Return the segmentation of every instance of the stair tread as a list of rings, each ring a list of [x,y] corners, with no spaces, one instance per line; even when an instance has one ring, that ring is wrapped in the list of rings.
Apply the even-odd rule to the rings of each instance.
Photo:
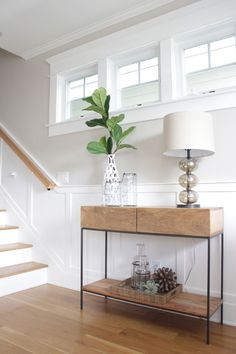
[[[0,231],[3,230],[7,230],[16,229],[20,228],[18,226],[4,225],[0,225]]]
[[[0,278],[2,278],[12,276],[19,274],[36,270],[48,267],[48,265],[40,263],[34,262],[28,262],[26,263],[22,263],[20,264],[3,267],[0,267]]]
[[[30,244],[21,243],[17,242],[19,243],[13,243],[0,245],[0,252],[10,251],[23,249],[27,248],[31,248],[33,246]]]

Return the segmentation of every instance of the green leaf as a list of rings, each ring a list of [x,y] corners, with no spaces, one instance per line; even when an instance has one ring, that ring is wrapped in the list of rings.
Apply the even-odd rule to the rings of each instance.
[[[101,87],[97,89],[93,92],[92,97],[93,100],[96,105],[101,108],[105,111],[105,107],[104,107],[106,100],[107,96],[106,93],[106,89],[102,87]]]
[[[111,117],[110,119],[116,123],[118,123],[124,120],[125,116],[124,114],[119,114],[121,115]]]
[[[93,105],[88,107],[87,107],[82,110],[91,111],[93,111],[100,114],[101,116],[106,117],[106,112],[104,111],[105,110],[97,106]]]
[[[92,105],[94,105],[95,104],[92,98],[92,96],[90,96],[82,98],[82,100],[91,104]]]
[[[106,121],[106,125],[112,130],[116,124],[117,124],[122,121],[125,117],[125,115],[123,114],[118,115],[120,116],[114,116],[110,118]]]
[[[130,133],[137,127],[133,126],[129,128],[122,133],[122,137],[121,138],[122,140],[130,134]]]
[[[132,145],[128,144],[120,144],[117,149],[118,150],[125,148],[128,148],[135,149],[137,148]]]
[[[89,121],[86,121],[86,125],[90,127],[101,126],[106,127],[106,125],[103,120],[104,119],[93,119]]]
[[[122,137],[122,129],[120,125],[116,124],[112,130],[112,135],[116,143],[117,145]]]
[[[107,95],[104,107],[105,109],[105,111],[107,115],[107,117],[109,117],[109,113],[110,101],[110,95]]]
[[[109,120],[111,119],[107,119],[106,122],[106,127],[110,129],[111,131],[114,127],[114,126],[112,122],[112,121]]]
[[[87,146],[87,149],[90,153],[95,154],[106,154],[107,152],[105,147],[101,143],[96,141],[91,141],[93,142],[89,142]]]
[[[106,136],[104,136],[100,138],[99,143],[100,144],[106,148],[104,149],[107,149],[107,145]]]
[[[106,149],[108,154],[111,154],[112,153],[112,149],[113,145],[112,139],[110,136],[107,140]]]

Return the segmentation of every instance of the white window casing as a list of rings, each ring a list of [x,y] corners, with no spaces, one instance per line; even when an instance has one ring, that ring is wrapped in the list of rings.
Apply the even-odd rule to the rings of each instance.
[[[203,44],[203,37],[208,43],[235,33],[236,14],[236,2],[232,0],[220,1],[216,0],[213,7],[211,0],[197,2],[191,5],[134,26],[82,45],[48,59],[50,66],[50,116],[48,128],[50,136],[87,130],[89,128],[85,125],[86,115],[79,119],[73,119],[63,120],[63,112],[65,112],[65,104],[63,100],[65,93],[65,80],[68,80],[68,74],[75,75],[86,69],[96,67],[98,75],[98,85],[106,88],[111,97],[111,114],[126,113],[125,123],[133,123],[142,121],[162,118],[165,114],[180,110],[189,110],[200,109],[205,111],[210,110],[236,107],[236,87],[224,88],[217,88],[212,92],[196,93],[186,95],[185,87],[183,57],[183,49]],[[119,102],[117,72],[118,68],[132,61],[137,62],[153,57],[148,54],[155,49],[159,60],[159,75],[158,79],[160,92],[159,101],[145,103],[141,106],[125,107],[119,106]]]
[[[236,58],[235,35],[231,35],[230,37],[219,38],[217,41],[213,41],[189,48],[184,50],[185,75],[186,85],[186,94],[197,93],[213,92],[216,90],[225,88],[236,87]]]
[[[91,95],[94,90],[98,88],[98,76],[96,72],[91,71],[90,74],[84,75],[80,75],[66,80],[65,84],[66,88],[66,96],[65,94],[66,108],[64,118],[62,116],[62,120],[66,120],[77,118],[81,118],[90,113],[82,110],[89,105],[83,100],[83,98]]]
[[[200,29],[179,35],[175,37],[176,45],[176,66],[179,73],[178,77],[180,80],[178,88],[178,97],[203,94],[216,92],[217,90],[226,89],[236,89],[236,70],[235,63],[230,63],[221,66],[217,65],[212,65],[212,54],[211,45],[221,40],[226,39],[231,37],[235,37],[236,19],[233,21],[225,22],[218,24],[208,26],[208,28]],[[196,67],[195,69],[186,67],[186,59],[183,58],[187,52],[187,60],[191,61]],[[198,61],[194,62],[195,56],[198,57]]]
[[[175,45],[174,41],[171,37],[170,39],[165,39],[160,42],[160,80],[161,102],[167,102],[173,99],[177,99],[177,81],[178,79],[176,75],[176,58]]]
[[[115,85],[116,106],[113,106],[117,109],[125,109],[129,107],[133,107],[142,106],[149,102],[150,103],[156,102],[160,100],[159,85],[159,79],[160,75],[159,70],[159,52],[157,44],[156,46],[142,48],[141,50],[132,52],[113,59],[114,70],[112,75],[115,75],[116,87]],[[144,77],[145,73],[148,69],[154,77]]]

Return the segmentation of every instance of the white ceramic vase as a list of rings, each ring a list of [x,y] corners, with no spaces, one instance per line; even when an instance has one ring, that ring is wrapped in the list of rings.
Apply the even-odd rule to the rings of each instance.
[[[103,205],[108,206],[120,206],[121,204],[121,184],[119,175],[115,161],[115,154],[108,154],[107,157],[106,166],[104,175],[103,190]]]

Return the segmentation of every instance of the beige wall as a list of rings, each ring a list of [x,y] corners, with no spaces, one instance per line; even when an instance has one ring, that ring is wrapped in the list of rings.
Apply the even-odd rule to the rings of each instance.
[[[43,166],[46,170],[54,176],[60,171],[70,171],[70,184],[100,184],[102,180],[105,156],[90,155],[86,150],[86,145],[88,141],[101,135],[101,130],[90,130],[83,132],[64,135],[49,138],[47,129],[48,119],[49,89],[49,66],[44,59],[35,59],[26,61],[1,50],[0,55],[0,120],[18,140]],[[137,146],[137,151],[123,151],[117,154],[117,164],[121,173],[131,171],[137,172],[140,183],[149,183],[175,182],[179,173],[176,160],[162,156],[162,120],[157,120],[137,124],[136,132],[129,138],[129,142]],[[214,116],[216,143],[216,154],[212,157],[205,158],[200,163],[198,174],[201,181],[236,181],[236,164],[232,163],[232,157],[236,147],[235,131],[236,125],[235,120],[236,108],[211,112]]]

